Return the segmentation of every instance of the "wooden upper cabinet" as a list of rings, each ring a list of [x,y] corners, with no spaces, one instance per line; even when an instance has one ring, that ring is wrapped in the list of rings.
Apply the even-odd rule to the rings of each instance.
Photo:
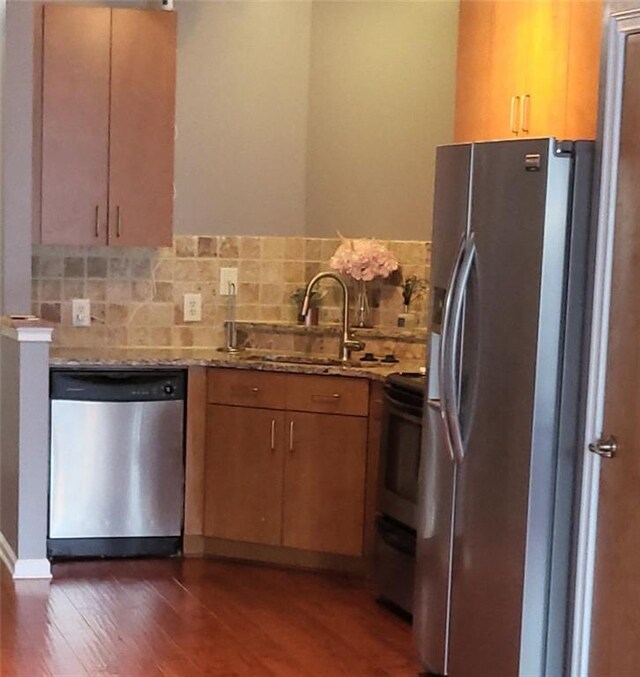
[[[110,36],[110,10],[106,8],[90,8],[75,6],[59,6],[51,4],[44,9],[42,78],[42,164],[41,239],[46,243],[88,245],[106,243],[107,203],[108,199]]]
[[[476,2],[461,2],[460,7],[458,48],[456,74],[456,96],[455,127],[454,136],[456,140],[464,141],[483,137],[491,119],[491,99],[489,87],[491,68],[495,2],[482,1]]]
[[[112,11],[112,41],[109,194],[109,242],[116,244],[169,246],[172,240],[174,147],[175,125],[176,31],[175,12],[117,9]]]
[[[526,62],[526,55],[523,45],[523,27],[526,20],[527,2],[507,2],[496,0],[493,7],[494,25],[491,45],[491,64],[489,76],[489,108],[488,125],[482,138],[507,138],[515,135],[523,112],[522,103],[523,75]]]
[[[42,131],[40,241],[53,244],[111,244],[161,246],[172,243],[176,38],[175,14],[171,12],[46,4],[42,13],[42,88],[41,115]]]
[[[566,114],[565,123],[568,137],[573,138],[590,139],[596,136],[599,87],[602,20],[603,8],[601,2],[572,2],[570,9],[570,22],[567,89]]]
[[[568,67],[570,22],[570,4],[564,0],[529,2],[524,26],[523,39],[527,51],[524,77],[523,114],[519,134],[526,136],[548,136],[552,135],[562,138],[572,138],[565,126],[565,119]]]
[[[560,138],[591,138],[595,136],[602,6],[600,1],[584,2],[580,0],[551,0],[509,1],[461,0],[460,10],[456,102],[455,141],[459,142],[532,136],[556,136]]]

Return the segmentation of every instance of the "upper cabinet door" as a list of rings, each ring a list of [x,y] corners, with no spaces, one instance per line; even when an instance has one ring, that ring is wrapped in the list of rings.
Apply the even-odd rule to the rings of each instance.
[[[596,137],[600,66],[601,34],[603,7],[600,1],[592,2],[572,2],[570,10],[570,25],[565,130],[565,138],[582,139],[592,139]]]
[[[117,9],[112,12],[112,53],[109,186],[109,240],[110,244],[168,246],[172,240],[173,204],[173,181],[176,50],[175,12]]]
[[[42,95],[42,174],[41,241],[46,243],[86,245],[106,243],[108,164],[110,25],[111,11],[107,8],[90,8],[47,4],[44,8]]]
[[[522,112],[523,76],[526,59],[525,39],[528,2],[507,2],[497,0],[493,3],[493,24],[492,41],[487,46],[491,53],[488,124],[481,139],[503,139],[517,136],[519,132],[519,124]]]
[[[494,2],[480,0],[460,2],[460,7],[456,86],[456,102],[454,138],[456,142],[464,142],[482,138],[489,123],[490,107],[491,46],[493,37]]]
[[[525,82],[523,86],[524,96],[521,120],[521,135],[530,136],[555,136],[565,139],[565,103],[567,88],[571,5],[565,0],[546,0],[528,3],[527,12],[527,28],[523,40],[526,50]]]
[[[525,136],[557,136],[561,138],[594,138],[597,113],[597,103],[602,4],[599,0],[587,2],[580,0],[461,0],[459,29],[455,140],[459,142]]]

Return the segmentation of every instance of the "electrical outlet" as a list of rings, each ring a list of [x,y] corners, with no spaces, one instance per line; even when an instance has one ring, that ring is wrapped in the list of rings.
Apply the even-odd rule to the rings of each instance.
[[[236,295],[238,286],[238,268],[220,268],[219,291],[219,295],[223,296]]]
[[[73,326],[86,327],[91,326],[91,314],[90,299],[72,299],[72,320]]]
[[[201,293],[188,293],[184,295],[184,299],[183,318],[185,322],[194,322],[201,321],[202,317],[202,310]]]

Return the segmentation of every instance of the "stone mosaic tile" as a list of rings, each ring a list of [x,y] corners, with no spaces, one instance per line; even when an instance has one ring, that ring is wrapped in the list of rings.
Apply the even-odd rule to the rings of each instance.
[[[338,352],[337,336],[320,334],[284,335],[273,329],[273,323],[296,324],[299,308],[290,296],[317,273],[328,268],[329,259],[339,244],[339,238],[188,236],[175,236],[173,246],[158,248],[73,247],[38,245],[33,247],[32,267],[33,287],[33,312],[45,316],[57,324],[54,345],[65,348],[118,347],[220,347],[225,341],[224,323],[228,315],[229,298],[218,294],[219,267],[238,267],[238,295],[235,300],[237,320],[264,323],[262,332],[253,327],[241,331],[243,342],[258,348],[326,353]],[[422,241],[386,243],[400,260],[401,272],[389,280],[372,284],[373,318],[377,326],[394,327],[402,307],[400,284],[403,275],[429,276],[430,243]],[[335,325],[341,321],[341,292],[339,286],[328,281],[322,285],[326,292],[319,312],[321,324]],[[93,325],[88,328],[71,327],[71,302],[72,298],[89,298],[92,304]],[[422,359],[424,342],[400,344],[396,341],[368,340],[367,350],[382,352],[395,347],[408,357]],[[186,324],[183,319],[183,297],[185,293],[200,293],[202,297],[202,321]],[[425,293],[414,305],[417,326],[425,327],[429,300]]]

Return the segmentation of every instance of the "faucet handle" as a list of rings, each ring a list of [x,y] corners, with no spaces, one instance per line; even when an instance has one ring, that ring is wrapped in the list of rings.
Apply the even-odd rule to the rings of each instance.
[[[344,341],[344,348],[349,351],[361,351],[365,349],[365,343],[361,341],[356,339],[351,338]]]

